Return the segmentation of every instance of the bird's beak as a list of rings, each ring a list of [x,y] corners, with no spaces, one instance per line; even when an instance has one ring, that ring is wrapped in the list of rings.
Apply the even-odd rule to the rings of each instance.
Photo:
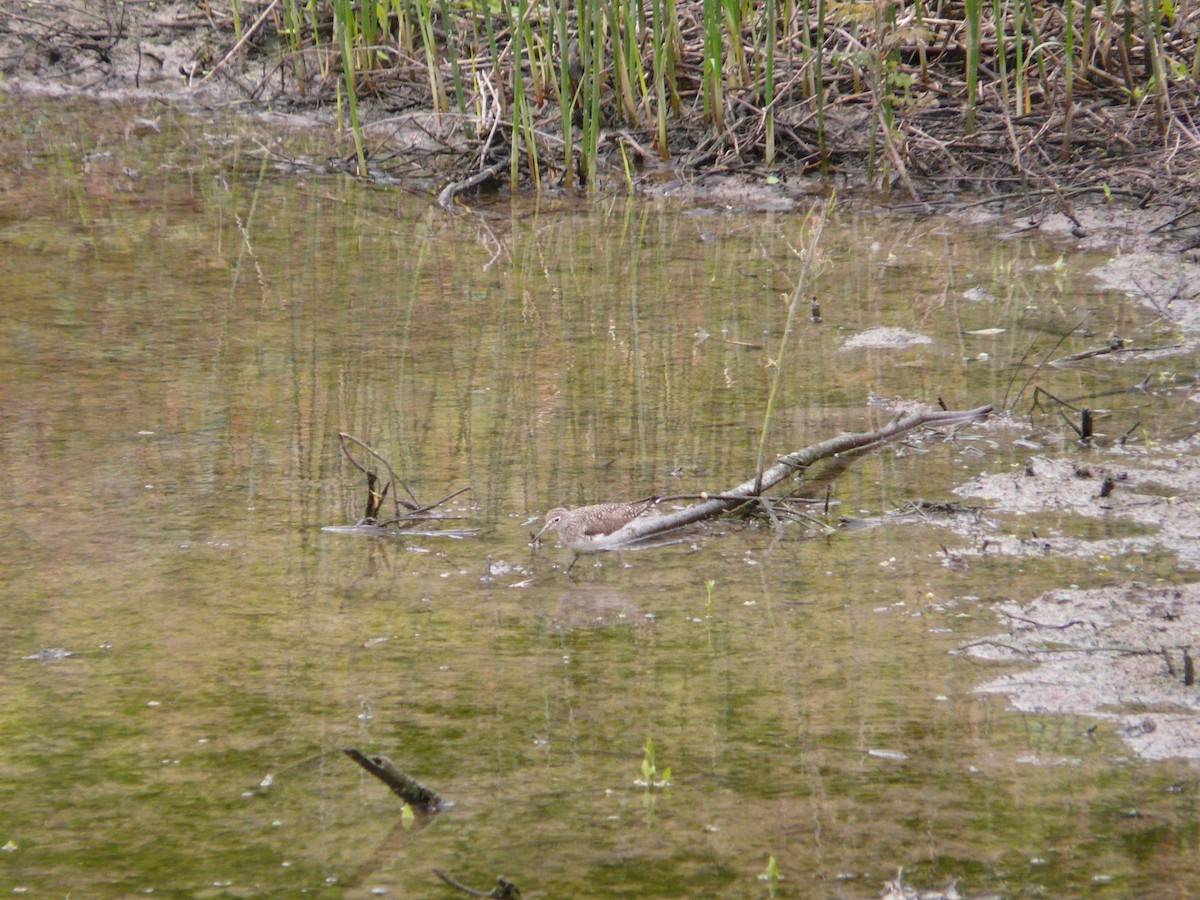
[[[551,524],[547,523],[535,534],[532,537],[531,544],[535,546],[540,545],[542,536],[545,532],[551,528]]]

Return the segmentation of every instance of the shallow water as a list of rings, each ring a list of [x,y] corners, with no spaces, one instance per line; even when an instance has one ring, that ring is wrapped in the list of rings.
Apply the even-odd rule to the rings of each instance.
[[[450,217],[423,197],[328,176],[280,173],[243,120],[161,113],[160,133],[143,133],[127,107],[20,103],[0,95],[5,131],[0,208],[0,422],[3,432],[0,772],[0,888],[37,895],[442,896],[433,866],[480,890],[506,875],[529,897],[877,896],[901,868],[907,885],[1009,895],[1159,895],[1200,878],[1193,769],[1132,761],[1116,738],[1088,721],[1019,715],[971,689],[995,670],[947,652],[995,628],[986,602],[1120,577],[1172,577],[1173,559],[980,559],[963,571],[944,564],[954,536],[934,525],[851,529],[825,537],[796,524],[782,534],[729,521],[663,546],[583,558],[567,578],[568,551],[527,545],[534,519],[554,505],[724,489],[751,474],[806,216],[715,210],[611,198],[497,205]],[[1105,412],[1101,433],[1164,435],[1184,421],[1185,393],[1167,389],[1195,360],[1126,364],[1110,355],[1058,370],[1016,366],[1103,345],[1114,333],[1140,344],[1171,342],[1160,320],[1086,276],[1103,258],[1006,229],[845,209],[827,227],[816,324],[806,305],[788,353],[768,454],[888,421],[873,397],[1030,407],[1034,385]],[[830,515],[874,517],[915,499],[942,501],[965,476],[1022,465],[1035,438],[1047,454],[1084,455],[1057,414],[1034,410],[1023,428],[900,444],[859,457],[830,483]],[[338,451],[339,429],[380,449],[423,503],[469,487],[453,504],[473,538],[378,539],[321,531],[360,517],[365,484]],[[406,828],[396,799],[338,752],[348,745],[385,756],[456,804],[433,821]],[[843,350],[847,339],[876,325],[903,328],[932,340],[906,349]],[[670,786],[639,787],[647,739]],[[279,151],[322,153],[301,134],[262,138]],[[1013,528],[1087,529],[1064,514]],[[1101,393],[1133,387],[1150,373],[1163,391]],[[773,855],[782,878],[760,879]],[[26,659],[54,647],[68,658]]]

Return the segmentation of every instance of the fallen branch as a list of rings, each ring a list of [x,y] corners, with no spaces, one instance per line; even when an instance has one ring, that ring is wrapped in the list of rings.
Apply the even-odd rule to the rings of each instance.
[[[763,502],[761,495],[791,475],[804,469],[823,459],[834,458],[878,444],[889,442],[919,427],[931,425],[947,426],[981,421],[994,409],[990,404],[966,411],[936,411],[916,412],[898,416],[876,431],[845,434],[813,445],[780,458],[760,475],[720,494],[710,496],[698,503],[662,516],[635,518],[621,529],[610,546],[627,545],[714,517],[744,504]]]
[[[434,867],[432,872],[449,886],[472,897],[481,898],[493,898],[493,900],[519,900],[522,896],[520,890],[513,883],[502,877],[497,877],[497,886],[490,891],[485,892],[472,889],[458,881],[451,876]]]
[[[1053,367],[1062,367],[1068,364],[1124,350],[1125,346],[1124,339],[1114,336],[1106,345],[1069,355],[1053,361],[1048,364]]]
[[[438,204],[445,209],[450,209],[457,194],[483,183],[496,177],[511,163],[507,160],[501,160],[465,179],[447,184],[439,194],[437,200]]]
[[[391,760],[383,756],[367,756],[354,748],[343,748],[342,752],[368,772],[382,781],[398,796],[416,811],[430,813],[438,812],[450,806],[436,792],[422,785],[398,769]]]

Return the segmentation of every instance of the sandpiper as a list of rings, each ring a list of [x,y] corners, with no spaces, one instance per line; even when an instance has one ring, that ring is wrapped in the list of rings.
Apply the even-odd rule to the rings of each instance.
[[[560,507],[552,509],[546,516],[544,527],[534,537],[535,543],[548,530],[555,529],[563,543],[577,552],[589,552],[601,550],[617,545],[629,537],[621,532],[625,527],[644,514],[650,512],[658,501],[657,496],[635,501],[590,505],[570,510]]]

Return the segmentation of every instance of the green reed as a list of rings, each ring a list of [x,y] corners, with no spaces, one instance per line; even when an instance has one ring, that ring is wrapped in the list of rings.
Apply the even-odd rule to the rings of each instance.
[[[878,175],[885,184],[891,164],[890,155],[885,152],[883,162],[877,173],[875,156],[879,142],[886,149],[891,146],[894,123],[894,97],[899,76],[898,71],[899,61],[896,37],[896,2],[876,4],[873,27],[878,39],[870,46],[869,55],[872,87],[875,97],[876,114],[871,117],[871,139],[868,149],[868,178],[873,179]]]
[[[669,157],[667,131],[668,119],[667,86],[667,57],[670,39],[670,34],[666,26],[671,16],[669,0],[651,0],[652,8],[651,26],[652,34],[652,75],[654,84],[656,133],[660,159],[666,161]]]
[[[665,0],[665,19],[664,28],[667,32],[664,38],[667,45],[665,79],[672,113],[677,119],[683,115],[683,103],[676,78],[677,67],[684,53],[684,41],[677,12],[677,0]]]
[[[439,0],[439,9],[442,21],[450,39],[445,42],[445,54],[449,62],[456,109],[464,126],[465,133],[470,138],[475,136],[474,129],[467,114],[466,100],[458,51],[461,23],[449,13],[447,0]]]
[[[992,8],[996,30],[996,54],[1001,96],[1005,111],[1010,108],[1010,94],[1007,67],[1006,17],[1004,10],[1003,0],[993,0]]]
[[[234,36],[235,42],[241,42],[243,35],[243,29],[240,12],[240,8],[238,0],[230,0],[230,9],[232,21],[234,29]]]
[[[1014,37],[1014,59],[1013,78],[1014,112],[1017,117],[1026,115],[1029,110],[1029,102],[1026,75],[1024,34],[1022,24],[1024,20],[1024,8],[1020,0],[1015,0],[1011,9],[1011,18]]]
[[[1063,5],[1064,24],[1063,55],[1064,59],[1063,115],[1062,157],[1064,161],[1069,158],[1070,152],[1073,109],[1072,105],[1074,74],[1074,0],[1064,0]]]
[[[822,176],[828,176],[829,157],[826,142],[824,82],[824,43],[821,37],[826,31],[826,0],[817,0],[816,15],[816,33],[818,37],[815,43],[815,64],[813,68],[813,85],[817,128],[818,150]],[[807,6],[808,0],[804,0]]]
[[[702,28],[703,36],[702,77],[705,119],[719,132],[724,129],[724,107],[723,76],[724,50],[721,29],[723,12],[721,0],[702,0]]]
[[[723,0],[721,5],[726,34],[728,35],[727,50],[730,61],[732,80],[731,87],[744,87],[750,82],[750,76],[744,50],[742,36],[750,19],[746,15],[751,0]]]
[[[622,116],[627,126],[636,127],[637,123],[636,105],[631,81],[633,77],[631,55],[639,58],[634,30],[626,21],[626,13],[630,5],[616,0],[605,0],[605,20],[607,24],[611,47],[611,62],[615,89]]]
[[[964,0],[966,33],[966,134],[970,137],[974,132],[976,111],[978,79],[980,59],[982,0]]]
[[[348,112],[355,145],[359,177],[367,176],[367,168],[362,133],[357,111],[356,88],[357,73],[354,53],[353,49],[358,31],[357,24],[352,12],[350,0],[334,0],[334,15],[335,31],[339,40],[343,71],[343,80]]]
[[[1193,55],[1190,76],[1193,82],[1200,82],[1200,40],[1198,40],[1193,50]]]
[[[765,465],[767,448],[775,406],[781,386],[786,365],[788,348],[802,299],[808,294],[812,280],[816,277],[819,266],[819,247],[823,231],[835,208],[837,195],[831,191],[823,204],[814,203],[809,212],[806,223],[795,251],[801,262],[792,293],[778,351],[773,364],[774,371],[764,412],[757,457],[755,494],[759,492]]]
[[[765,26],[763,74],[764,91],[761,101],[764,107],[764,162],[769,166],[774,165],[775,151],[775,98],[774,59],[777,40],[776,32],[777,18],[777,0],[766,0],[764,14],[766,19]]]
[[[981,105],[995,101],[1011,118],[1035,114],[1063,118],[1063,154],[1074,152],[1072,121],[1079,89],[1123,85],[1131,106],[1153,97],[1161,129],[1169,127],[1172,92],[1194,98],[1200,74],[1200,43],[1190,36],[1199,16],[1164,0],[981,0],[890,0],[872,5],[819,0],[454,0],[281,0],[279,27],[298,84],[321,84],[334,51],[343,58],[339,91],[358,144],[358,93],[367,74],[395,67],[409,87],[418,72],[426,107],[439,114],[455,110],[469,138],[482,141],[478,126],[485,111],[492,122],[498,102],[502,125],[491,137],[508,152],[510,179],[529,178],[538,186],[548,164],[561,173],[562,184],[595,187],[603,129],[628,129],[633,142],[647,140],[663,161],[671,157],[672,123],[697,113],[718,153],[750,155],[774,166],[780,153],[777,116],[784,110],[814,136],[822,171],[827,171],[834,150],[827,134],[830,111],[852,108],[867,87],[872,109],[865,148],[874,172],[878,152],[903,170],[908,134],[901,119],[932,95],[925,86],[936,82],[938,98],[954,97],[963,113],[962,135],[974,134]],[[948,69],[949,53],[926,54],[926,46],[948,46],[963,48],[962,69]],[[630,141],[611,142],[628,151]]]
[[[510,188],[515,191],[519,183],[519,163],[524,125],[524,82],[521,56],[524,33],[521,27],[521,18],[523,7],[523,1],[514,9],[510,4],[508,12],[514,17],[510,19],[510,29],[513,64],[512,68],[513,100],[511,107],[510,174]]]
[[[434,5],[428,0],[413,0],[413,6],[416,16],[424,53],[431,106],[435,114],[448,111],[448,104],[442,80],[439,62],[439,50],[435,35],[433,21]]]
[[[1079,61],[1081,72],[1081,77],[1086,78],[1089,70],[1094,37],[1094,22],[1095,0],[1084,0],[1081,21],[1081,27]]]
[[[357,56],[359,60],[356,64],[356,68],[366,71],[371,71],[377,67],[378,59],[378,41],[379,21],[375,9],[376,4],[370,0],[363,0],[358,4],[356,17],[357,30],[360,38],[356,43]]]
[[[540,166],[538,156],[536,135],[530,101],[524,88],[524,70],[522,64],[529,34],[525,26],[527,10],[527,0],[517,0],[516,7],[510,6],[509,10],[514,16],[511,26],[513,93],[511,129],[510,180],[512,189],[516,190],[519,183],[519,160],[523,144],[529,173],[536,189],[540,189]],[[530,55],[531,68],[535,68],[535,59]]]
[[[593,190],[596,185],[598,142],[601,119],[601,98],[604,37],[600,0],[582,0],[579,7],[581,40],[579,41],[581,61],[581,164],[584,184]]]
[[[394,39],[396,50],[401,58],[413,58],[415,51],[415,38],[414,17],[410,10],[411,0],[391,0],[391,4],[387,11],[387,15],[396,21]],[[310,7],[314,5],[310,2]]]
[[[304,50],[305,20],[296,4],[296,0],[284,0],[283,13],[284,24],[280,30],[280,34],[284,41],[295,68],[296,82],[301,95],[305,94],[308,78]]]
[[[581,72],[578,41],[570,33],[568,23],[568,0],[562,0],[557,4],[551,6],[552,27],[558,52],[558,77],[557,90],[559,103],[560,127],[563,145],[562,172],[563,186],[569,189],[574,184],[574,164],[573,129],[578,96],[578,84]]]
[[[1144,30],[1143,38],[1145,50],[1145,58],[1149,81],[1148,89],[1155,93],[1159,101],[1159,128],[1165,135],[1165,122],[1162,116],[1162,110],[1168,98],[1168,78],[1164,62],[1165,50],[1163,33],[1164,3],[1142,0],[1142,7]]]
[[[533,96],[533,104],[540,107],[546,99],[550,79],[547,46],[553,40],[543,40],[540,21],[538,29],[534,27],[532,12],[536,9],[537,3],[523,10],[521,17],[521,27],[523,31],[523,44],[526,50],[530,72],[530,83]]]

